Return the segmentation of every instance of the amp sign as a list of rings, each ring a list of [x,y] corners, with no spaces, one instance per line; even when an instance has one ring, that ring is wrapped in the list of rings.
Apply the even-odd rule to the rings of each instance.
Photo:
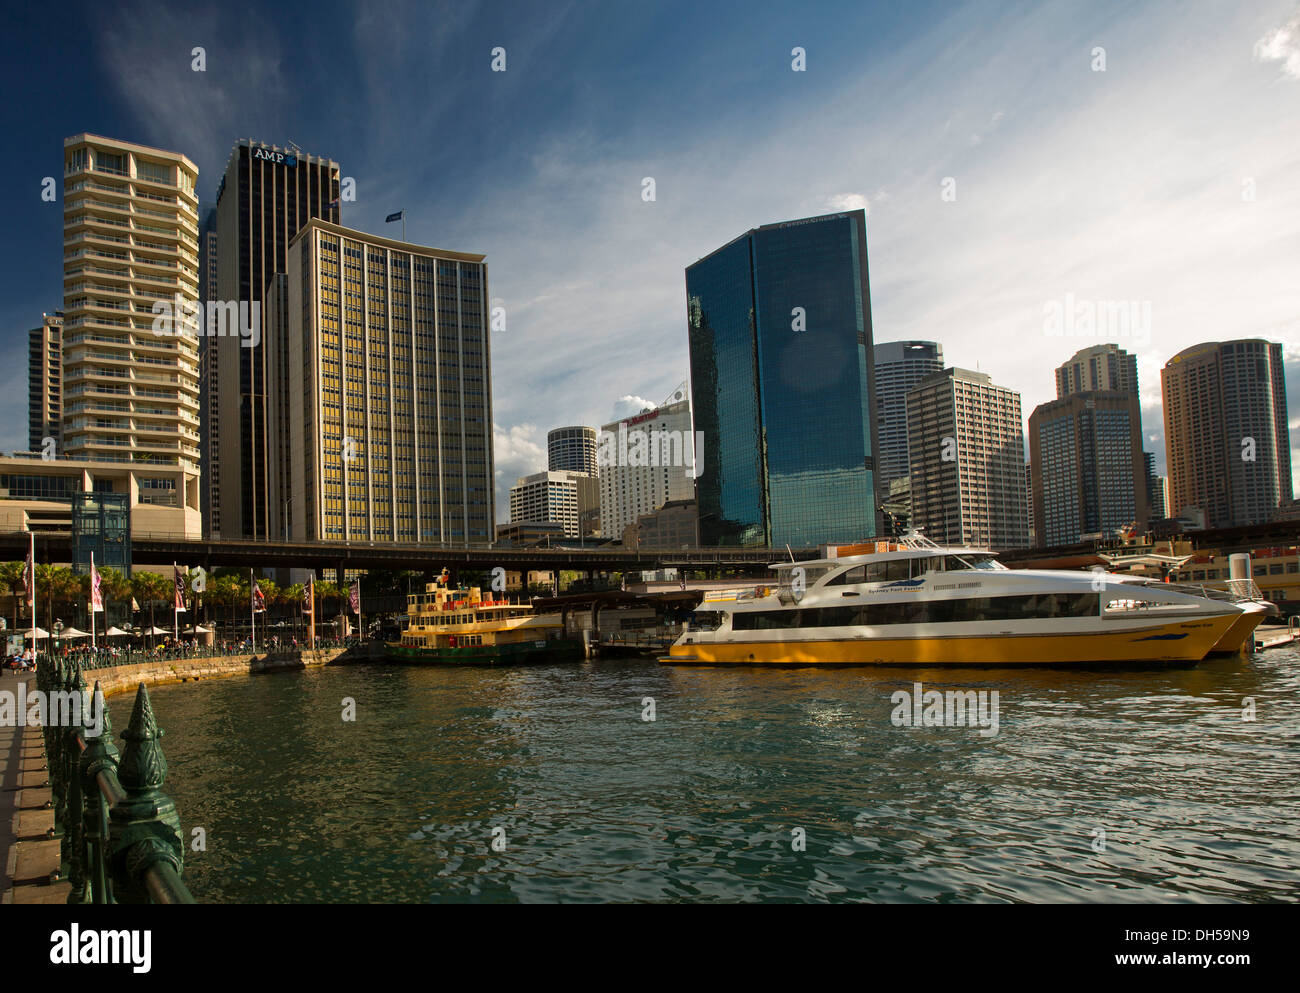
[[[263,148],[253,148],[251,152],[251,158],[263,160],[276,164],[280,164],[291,167],[296,166],[297,162],[296,156],[290,153],[278,152]]]

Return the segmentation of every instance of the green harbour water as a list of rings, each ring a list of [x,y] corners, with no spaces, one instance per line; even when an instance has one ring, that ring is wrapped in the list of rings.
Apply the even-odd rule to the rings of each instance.
[[[645,659],[609,659],[508,669],[356,665],[157,687],[151,693],[169,766],[165,791],[175,799],[188,840],[196,825],[206,831],[206,852],[187,852],[185,878],[198,901],[215,903],[708,901],[923,902],[1274,902],[1300,899],[1300,651],[1284,647],[1244,659],[1212,660],[1191,668],[1126,670],[676,669]],[[895,727],[891,693],[923,688],[999,691],[998,734],[984,737],[976,727]],[[110,699],[115,736],[126,726],[130,694]],[[343,721],[344,698],[355,700],[356,721]],[[642,719],[652,697],[655,721]]]

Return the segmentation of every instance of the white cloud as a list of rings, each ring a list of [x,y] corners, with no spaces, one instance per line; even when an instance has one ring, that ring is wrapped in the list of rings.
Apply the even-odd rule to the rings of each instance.
[[[547,456],[544,436],[535,424],[523,423],[504,428],[494,422],[493,433],[495,475],[496,517],[498,522],[509,521],[509,490],[520,477],[543,471],[547,468]]]
[[[865,194],[851,193],[834,194],[826,198],[826,206],[833,212],[840,212],[861,209],[869,213],[870,207],[869,199]]]
[[[1300,7],[1287,23],[1271,31],[1255,43],[1254,56],[1257,61],[1264,62],[1277,61],[1282,63],[1282,71],[1293,78],[1300,79]]]
[[[656,403],[639,396],[629,395],[624,395],[615,402],[612,415],[605,423],[609,423],[640,414],[644,409],[657,407]]]

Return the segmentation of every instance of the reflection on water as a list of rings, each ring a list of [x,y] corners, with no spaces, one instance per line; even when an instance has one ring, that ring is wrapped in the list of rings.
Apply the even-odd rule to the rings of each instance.
[[[209,850],[187,855],[186,876],[198,899],[209,902],[843,900],[900,901],[1261,901],[1297,899],[1300,817],[1295,801],[1300,652],[1280,648],[1247,660],[1213,661],[1188,669],[1134,671],[811,669],[783,670],[665,668],[641,659],[509,669],[345,667],[158,688],[151,694],[167,736],[168,782],[186,828],[205,827]],[[929,689],[999,690],[1000,734],[982,738],[974,728],[894,727],[890,694],[920,681]],[[124,729],[131,697],[110,700],[117,733]],[[356,723],[341,720],[345,696],[357,701]],[[641,720],[646,696],[655,698],[655,722]],[[806,834],[806,851],[792,851],[795,828]],[[505,851],[490,847],[496,828],[504,828]],[[1241,719],[1246,698],[1254,700],[1255,721]]]

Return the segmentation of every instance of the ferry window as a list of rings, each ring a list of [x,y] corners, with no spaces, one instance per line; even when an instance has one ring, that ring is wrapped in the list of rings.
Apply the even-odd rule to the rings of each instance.
[[[1290,562],[1286,564],[1286,573],[1297,573],[1300,569],[1300,562]]]
[[[690,615],[689,626],[691,630],[702,631],[710,631],[715,630],[720,626],[722,613],[715,611],[695,611]]]
[[[1258,576],[1266,575],[1266,567],[1257,565],[1253,570],[1253,575]]]
[[[1206,576],[1205,570],[1195,570],[1192,576],[1193,580],[1204,580]]]
[[[885,570],[884,579],[887,581],[905,580],[910,578],[910,569],[909,571],[910,560],[904,559],[899,560],[894,560],[884,563]]]
[[[856,566],[834,577],[828,581],[828,585],[842,585],[859,584],[867,581],[866,576],[866,566]]]
[[[1283,563],[1272,563],[1269,567],[1269,574],[1274,575],[1283,574]]]

